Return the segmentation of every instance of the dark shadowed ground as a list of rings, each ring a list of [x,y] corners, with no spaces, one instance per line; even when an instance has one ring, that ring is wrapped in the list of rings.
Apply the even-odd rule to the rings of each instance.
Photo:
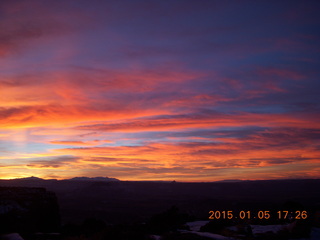
[[[198,219],[208,219],[210,210],[232,211],[251,210],[249,211],[272,210],[281,210],[287,206],[295,205],[301,210],[307,210],[312,214],[318,210],[320,205],[320,180],[283,180],[224,182],[202,183],[156,182],[95,181],[88,181],[66,180],[61,181],[53,180],[31,179],[21,179],[19,180],[0,180],[0,186],[42,187],[56,194],[60,208],[61,219],[63,224],[70,223],[79,223],[88,218],[93,218],[101,219],[110,224],[121,223],[143,222],[155,214],[163,212],[173,206],[177,206],[182,211]]]

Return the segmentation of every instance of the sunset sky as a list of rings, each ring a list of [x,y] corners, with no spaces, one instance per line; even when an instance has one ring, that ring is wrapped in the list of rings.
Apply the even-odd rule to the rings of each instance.
[[[114,0],[108,1],[84,0],[4,0],[0,2],[0,178],[4,179],[34,176],[48,179],[52,178],[61,179],[83,176],[91,177],[104,176],[127,180],[211,181],[240,179],[244,180],[298,178],[320,178],[320,1],[288,1],[140,0]]]

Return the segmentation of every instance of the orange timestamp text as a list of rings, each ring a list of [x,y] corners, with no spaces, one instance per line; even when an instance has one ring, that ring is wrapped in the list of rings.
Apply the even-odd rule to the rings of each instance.
[[[284,210],[273,212],[267,210],[255,211],[251,211],[245,210],[236,212],[231,210],[227,211],[215,211],[211,210],[210,212],[209,210],[209,219],[211,220],[226,219],[260,219],[268,219],[272,218],[283,219],[291,219],[289,220],[298,219],[307,219],[308,217],[308,212],[306,211],[286,211]]]

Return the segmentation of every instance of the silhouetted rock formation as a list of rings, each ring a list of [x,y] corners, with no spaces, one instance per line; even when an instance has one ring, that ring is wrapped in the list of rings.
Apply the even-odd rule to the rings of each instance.
[[[117,179],[116,178],[102,177],[95,177],[91,178],[87,177],[73,177],[75,178],[67,179],[65,180],[74,181],[101,181],[106,182],[121,181]]]
[[[59,208],[56,196],[53,192],[49,192],[42,188],[12,187],[0,187],[0,234],[16,232],[30,234],[28,233],[43,232],[55,232],[59,230],[60,224]]]

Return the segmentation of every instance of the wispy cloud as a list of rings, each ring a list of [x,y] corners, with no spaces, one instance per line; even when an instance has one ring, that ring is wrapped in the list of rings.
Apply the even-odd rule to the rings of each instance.
[[[198,4],[191,0],[184,1],[183,8],[179,1],[166,2],[128,1],[124,4],[116,1],[49,1],[31,0],[27,2],[17,1],[1,1],[0,6],[0,156],[1,178],[18,177],[30,175],[45,177],[55,176],[63,177],[106,175],[123,179],[177,179],[194,181],[232,179],[299,178],[316,177],[319,169],[319,80],[318,27],[314,24],[320,19],[317,11],[319,4],[315,2],[301,3],[294,1],[250,4],[246,3],[209,1]]]

